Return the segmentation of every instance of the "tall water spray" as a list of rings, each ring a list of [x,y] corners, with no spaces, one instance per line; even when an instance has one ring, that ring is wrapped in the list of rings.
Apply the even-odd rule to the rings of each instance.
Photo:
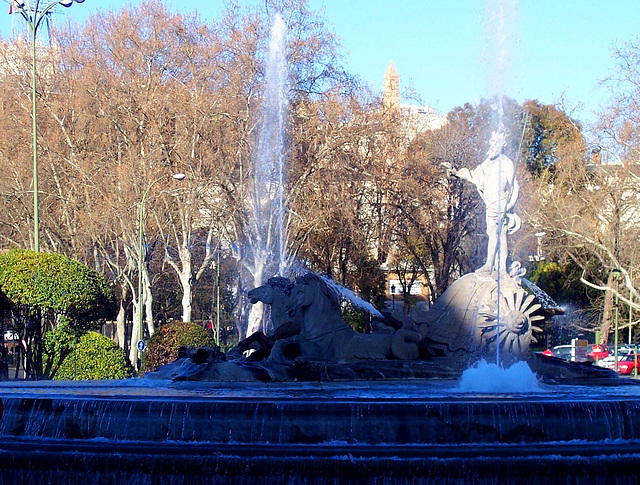
[[[511,69],[512,57],[516,43],[515,32],[516,34],[517,0],[488,0],[485,8],[486,18],[486,32],[485,36],[486,40],[484,57],[488,71],[487,79],[489,84],[488,88],[491,94],[497,97],[497,103],[494,122],[494,129],[499,129],[503,127],[503,118],[504,114],[503,103],[506,90],[512,83],[513,74]]]
[[[515,26],[517,4],[516,0],[490,0],[487,4],[487,11],[489,15],[487,35],[487,44],[490,89],[496,97],[497,103],[494,124],[494,131],[499,132],[504,132],[504,105],[505,87],[508,83],[511,48],[513,44],[513,33]],[[497,334],[500,335],[501,318],[501,274],[498,270],[497,279],[498,290],[497,305]],[[508,249],[502,247],[501,240],[498,236],[498,241],[496,249],[498,262],[501,260],[502,252]],[[496,341],[496,364],[500,367],[500,342]],[[498,213],[502,214],[506,207],[498,207]],[[498,192],[503,193],[504,187],[499,185]],[[499,177],[499,184],[503,184],[503,177]],[[499,223],[497,230],[502,230]],[[504,170],[499,166],[500,173]]]
[[[257,147],[254,162],[254,175],[251,205],[253,219],[250,223],[250,232],[246,245],[244,263],[253,279],[251,283],[255,287],[261,286],[269,277],[277,275],[284,276],[288,263],[286,250],[285,211],[284,191],[285,139],[286,123],[288,116],[288,67],[286,56],[287,29],[284,21],[280,15],[276,15],[271,30],[267,59],[266,58],[264,91],[262,97],[262,115],[257,138]],[[264,329],[262,304],[251,307],[247,331],[247,335]]]

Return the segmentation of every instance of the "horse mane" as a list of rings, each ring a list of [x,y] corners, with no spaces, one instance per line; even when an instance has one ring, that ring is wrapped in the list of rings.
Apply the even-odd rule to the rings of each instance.
[[[298,279],[302,283],[307,285],[311,284],[315,285],[319,289],[329,302],[332,309],[336,310],[340,315],[341,311],[340,302],[338,294],[331,288],[327,284],[320,276],[314,273],[309,272],[304,275]]]
[[[276,276],[268,279],[266,283],[268,285],[275,289],[279,289],[288,296],[290,296],[291,292],[295,285],[292,281],[287,278],[280,276]]]

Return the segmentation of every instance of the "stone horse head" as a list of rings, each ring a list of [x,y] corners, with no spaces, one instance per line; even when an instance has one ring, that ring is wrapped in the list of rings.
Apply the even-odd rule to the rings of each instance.
[[[342,320],[340,304],[338,296],[319,276],[313,273],[308,273],[296,279],[296,284],[293,291],[297,303],[302,310],[302,328],[301,332],[306,339],[313,339],[320,335],[325,335],[330,332],[351,331],[350,327]]]
[[[253,289],[248,292],[248,297],[252,305],[261,302],[270,306],[271,314],[271,319],[274,326],[274,339],[282,338],[299,333],[301,329],[302,321],[299,305],[292,294],[295,284],[288,279],[283,277],[272,277],[263,285]]]

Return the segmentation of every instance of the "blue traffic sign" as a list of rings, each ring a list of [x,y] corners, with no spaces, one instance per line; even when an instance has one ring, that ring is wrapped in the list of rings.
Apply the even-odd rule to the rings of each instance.
[[[143,340],[139,340],[137,344],[137,347],[139,351],[144,351],[146,347],[146,342]]]

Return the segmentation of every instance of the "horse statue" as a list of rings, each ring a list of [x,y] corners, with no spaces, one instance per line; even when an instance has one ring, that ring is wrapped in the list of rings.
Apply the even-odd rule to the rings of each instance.
[[[274,329],[270,336],[272,339],[276,340],[297,334],[301,331],[302,321],[299,313],[299,309],[295,302],[291,297],[291,293],[295,285],[289,279],[282,277],[272,277],[263,285],[253,289],[248,292],[248,298],[253,305],[259,301],[270,306],[271,319]]]
[[[270,307],[270,315],[274,330],[266,335],[260,331],[256,332],[239,342],[236,351],[238,357],[251,349],[251,360],[261,360],[269,355],[275,341],[295,335],[300,332],[302,323],[299,310],[291,296],[291,292],[295,285],[288,279],[280,276],[268,279],[266,283],[249,291],[247,295],[252,305],[261,302]]]
[[[299,333],[291,337],[277,340],[271,350],[270,360],[283,361],[295,358],[311,361],[344,362],[373,359],[399,359],[406,360],[417,359],[419,355],[418,342],[422,339],[418,332],[402,328],[392,333],[381,333],[362,334],[355,331],[342,320],[338,297],[319,276],[313,273],[308,273],[297,279],[291,291],[289,301],[285,306],[292,315],[300,319],[301,327]]]

